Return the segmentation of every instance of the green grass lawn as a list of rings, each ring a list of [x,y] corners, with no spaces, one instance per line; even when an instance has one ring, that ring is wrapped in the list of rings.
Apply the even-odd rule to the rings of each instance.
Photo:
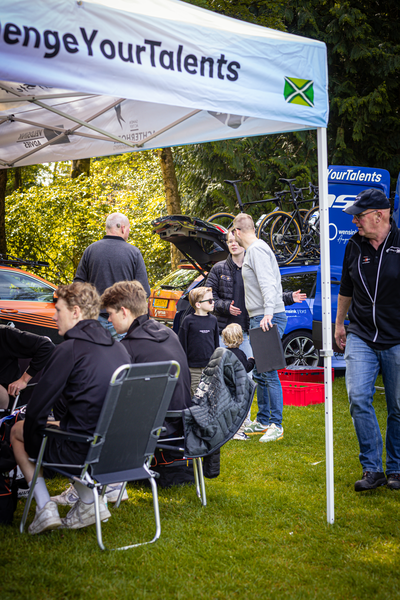
[[[296,599],[400,599],[399,569],[400,565],[400,493],[384,487],[368,492],[355,494],[354,483],[362,474],[358,459],[358,446],[348,409],[344,378],[337,378],[333,384],[334,407],[335,523],[329,526],[326,518],[324,406],[284,407],[284,439],[262,445],[256,435],[249,442],[231,441],[223,447],[221,455],[221,475],[213,480],[206,480],[208,506],[202,507],[192,487],[159,490],[162,533],[160,539],[154,544],[121,552],[102,552],[98,549],[94,526],[78,531],[55,531],[36,536],[20,535],[17,529],[24,505],[19,501],[13,527],[1,527],[0,600],[99,598],[179,599],[275,598]],[[153,529],[151,494],[140,487],[128,486],[129,498],[119,509],[111,508],[112,518],[103,525],[104,541],[110,545],[121,545],[151,537]],[[386,416],[384,395],[377,393],[375,399],[376,410],[383,432]],[[59,478],[48,483],[52,494],[64,490],[66,480]],[[28,524],[33,517],[32,506]]]

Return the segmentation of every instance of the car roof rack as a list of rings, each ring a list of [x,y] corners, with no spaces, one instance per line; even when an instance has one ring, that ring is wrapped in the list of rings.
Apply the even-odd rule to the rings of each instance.
[[[49,263],[42,261],[35,261],[24,259],[19,258],[9,254],[0,254],[0,266],[5,266],[18,267],[22,266],[37,267],[45,267],[49,266]]]

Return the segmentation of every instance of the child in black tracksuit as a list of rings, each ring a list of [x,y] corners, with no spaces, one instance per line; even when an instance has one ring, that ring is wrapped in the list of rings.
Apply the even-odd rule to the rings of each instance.
[[[210,314],[214,307],[212,288],[208,287],[199,287],[190,291],[189,296],[189,302],[196,312],[187,316],[184,320],[179,331],[179,339],[186,353],[191,374],[191,391],[193,396],[200,381],[203,369],[206,367],[214,351],[219,345],[218,323],[216,317]]]

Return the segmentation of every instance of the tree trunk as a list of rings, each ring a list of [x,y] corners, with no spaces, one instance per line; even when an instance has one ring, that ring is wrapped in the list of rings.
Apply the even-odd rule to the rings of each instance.
[[[166,198],[167,213],[170,215],[177,214],[181,214],[181,203],[173,159],[173,156],[171,148],[165,148],[159,151],[160,162],[163,179]],[[175,246],[171,243],[171,267],[173,270],[178,268],[182,255]]]
[[[88,159],[82,159],[74,160],[72,161],[71,174],[71,179],[76,178],[83,173],[87,176],[91,175],[90,174],[90,158],[86,158]]]
[[[15,167],[14,170],[14,191],[17,191],[22,185],[22,171],[21,167]]]
[[[6,254],[7,252],[6,236],[5,223],[5,204],[6,188],[8,173],[8,169],[0,169],[0,254]]]

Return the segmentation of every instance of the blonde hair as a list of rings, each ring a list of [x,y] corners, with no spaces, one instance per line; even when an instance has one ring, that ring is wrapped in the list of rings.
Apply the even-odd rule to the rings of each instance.
[[[100,311],[100,297],[95,287],[91,284],[87,282],[75,282],[68,285],[59,286],[55,292],[57,299],[63,299],[69,309],[71,312],[76,304],[80,308],[83,319],[97,319]]]
[[[231,323],[223,330],[221,334],[224,342],[227,348],[238,348],[243,341],[243,331],[241,326],[237,323]]]
[[[202,287],[197,287],[193,289],[189,292],[189,302],[191,306],[195,309],[196,309],[196,303],[202,300],[207,292],[211,292],[212,294],[212,288],[210,287],[200,286]]]

